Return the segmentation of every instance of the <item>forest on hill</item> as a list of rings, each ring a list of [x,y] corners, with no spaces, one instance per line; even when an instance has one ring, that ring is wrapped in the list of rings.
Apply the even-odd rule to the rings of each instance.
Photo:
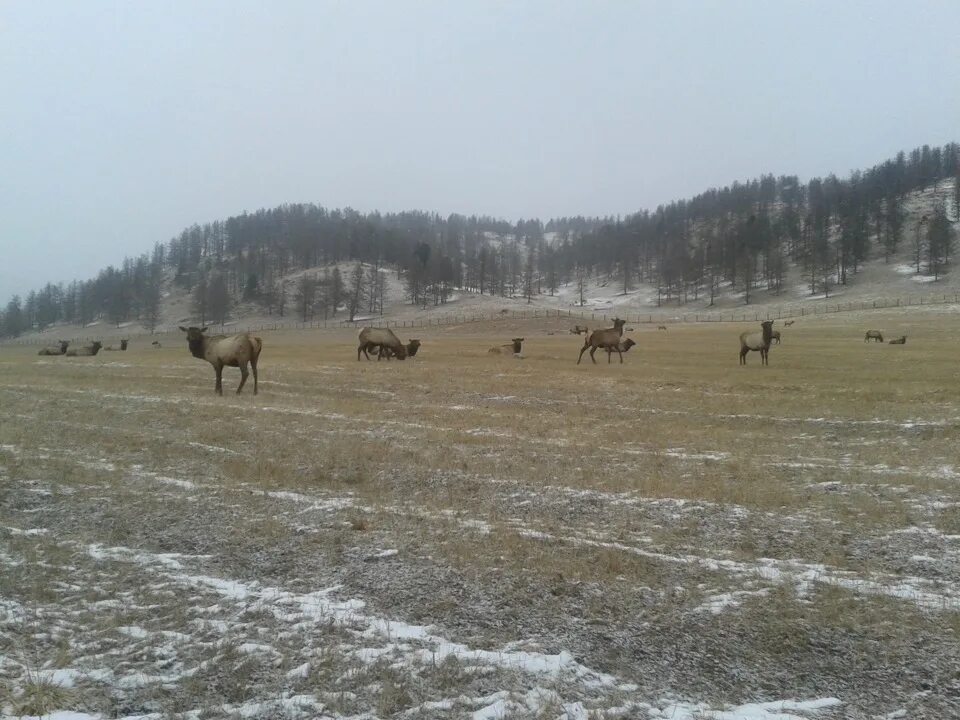
[[[164,295],[177,287],[191,295],[193,314],[202,322],[223,322],[241,304],[256,304],[267,314],[353,318],[356,314],[383,310],[385,271],[402,277],[406,302],[422,306],[446,303],[454,290],[523,298],[555,293],[560,286],[599,275],[615,279],[625,293],[639,281],[656,286],[661,304],[713,299],[722,283],[742,291],[745,304],[757,290],[780,293],[788,266],[800,267],[812,294],[829,294],[834,286],[847,284],[870,255],[889,257],[908,243],[917,270],[939,277],[951,264],[960,209],[960,144],[939,147],[923,146],[842,179],[832,175],[802,183],[798,177],[765,175],[620,218],[572,217],[511,222],[489,217],[438,214],[418,211],[386,214],[327,208],[314,204],[289,204],[186,228],[167,242],[156,242],[153,251],[106,268],[91,280],[45,285],[22,298],[15,295],[0,312],[0,336],[10,337],[57,323],[85,325],[97,319],[117,324],[136,321],[151,331],[160,324]],[[905,201],[909,193],[953,179],[952,195],[909,224]]]

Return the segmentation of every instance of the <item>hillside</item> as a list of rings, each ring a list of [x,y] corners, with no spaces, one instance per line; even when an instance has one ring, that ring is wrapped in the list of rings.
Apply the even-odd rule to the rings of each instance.
[[[824,301],[860,301],[960,291],[960,276],[951,269],[960,208],[958,145],[922,148],[841,180],[831,176],[801,184],[797,178],[765,176],[622,218],[566,218],[508,223],[494,218],[414,212],[384,215],[293,204],[188,228],[167,243],[157,243],[152,253],[106,269],[91,281],[46,286],[23,299],[10,300],[0,318],[0,335],[100,334],[162,332],[187,323],[258,325],[276,323],[359,320],[407,321],[443,315],[494,314],[510,308],[634,313],[711,312],[747,307],[768,308]]]

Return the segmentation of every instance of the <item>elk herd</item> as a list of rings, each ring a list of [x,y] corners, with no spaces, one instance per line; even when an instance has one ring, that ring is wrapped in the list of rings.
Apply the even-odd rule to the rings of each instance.
[[[246,332],[233,335],[209,335],[206,327],[179,327],[185,334],[190,354],[211,364],[215,373],[215,393],[222,395],[222,373],[224,367],[238,367],[241,377],[236,393],[241,393],[251,371],[253,376],[253,394],[258,393],[258,362],[263,344],[261,338]],[[395,358],[401,361],[416,356],[421,346],[420,339],[412,339],[405,343],[389,328],[363,327],[358,334],[357,361],[363,355],[369,362],[371,353],[376,354],[377,360]],[[579,366],[585,352],[589,351],[591,361],[596,364],[595,354],[598,349],[607,352],[608,364],[612,361],[612,354],[616,352],[622,365],[624,354],[637,344],[632,338],[623,338],[625,320],[614,318],[612,327],[589,330],[586,326],[574,325],[569,333],[586,336],[576,361]],[[769,365],[769,352],[772,342],[781,343],[781,332],[773,329],[774,320],[760,322],[760,330],[740,333],[740,365],[746,365],[749,352],[759,352],[762,365]],[[94,356],[102,349],[106,351],[127,351],[129,339],[121,338],[117,346],[103,346],[101,341],[70,348],[70,341],[58,341],[57,345],[42,348],[38,354],[42,356],[56,355],[69,357]],[[488,348],[488,354],[523,359],[522,344],[526,338],[516,337],[506,343]],[[884,342],[883,335],[879,330],[867,330],[863,341]],[[889,344],[905,345],[906,335],[889,340]],[[160,341],[154,340],[151,344],[154,349],[161,349]],[[796,321],[788,320],[783,323],[785,327],[793,325]],[[657,329],[663,331],[668,328],[661,324]]]

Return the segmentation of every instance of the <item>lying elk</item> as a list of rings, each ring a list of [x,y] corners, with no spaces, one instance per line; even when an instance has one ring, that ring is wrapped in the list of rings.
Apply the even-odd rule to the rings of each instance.
[[[403,361],[407,356],[407,350],[396,335],[389,328],[381,328],[363,327],[358,334],[358,341],[357,358],[359,362],[361,351],[369,361],[369,351],[378,350],[378,360],[382,357],[389,357],[394,356]],[[388,353],[383,352],[386,347]]]
[[[783,323],[785,327],[787,327],[791,326],[796,322],[793,320],[788,320]]]
[[[503,354],[512,355],[518,358],[521,354],[522,348],[522,344],[525,338],[513,338],[510,343],[507,343],[502,345],[489,348],[488,353],[493,354]]]
[[[119,347],[107,346],[103,348],[106,351],[126,351],[128,345],[129,339],[121,339]]]
[[[248,362],[252,370],[254,381],[254,395],[258,393],[258,378],[257,365],[262,346],[261,338],[245,333],[228,336],[221,335],[213,336],[206,335],[207,327],[200,328],[192,326],[188,328],[180,326],[180,330],[187,334],[188,348],[194,357],[206,360],[213,366],[216,374],[215,392],[222,396],[222,371],[225,366],[238,367],[241,373],[241,380],[236,392],[240,394],[248,376]]]
[[[405,345],[406,357],[413,358],[417,353],[421,345],[421,341],[418,339],[412,339]],[[395,354],[392,349],[384,346],[380,346],[378,352],[378,356],[389,358]]]
[[[625,320],[614,318],[614,328],[601,329],[593,331],[585,341],[578,358],[577,365],[581,362],[583,353],[589,348],[591,360],[596,364],[595,353],[598,348],[602,348],[608,351],[608,364],[610,361],[613,349],[617,351],[622,365],[623,360],[622,355],[623,351],[621,348],[620,341],[622,337]]]
[[[95,356],[102,347],[101,341],[95,341],[89,345],[82,346],[78,348],[72,348],[66,351],[65,356]]]
[[[762,365],[768,365],[768,355],[773,333],[772,329],[773,321],[769,320],[761,323],[762,331],[758,333],[745,332],[740,335],[740,365],[746,365],[746,356],[749,351],[760,351],[761,357]]]
[[[884,342],[883,336],[881,332],[877,330],[868,330],[865,335],[864,343],[870,340],[882,343]]]
[[[69,341],[58,340],[59,346],[49,346],[41,349],[37,354],[43,356],[56,355],[62,355],[66,354]]]
[[[892,344],[905,345],[906,341],[906,336],[901,336],[901,337],[889,340],[888,344]]]
[[[578,335],[582,334],[586,335],[589,331],[587,326],[576,325],[569,330],[570,334],[574,334]]]
[[[152,341],[151,345],[156,349],[158,349],[162,348],[162,344],[158,341],[154,340],[156,341]]]

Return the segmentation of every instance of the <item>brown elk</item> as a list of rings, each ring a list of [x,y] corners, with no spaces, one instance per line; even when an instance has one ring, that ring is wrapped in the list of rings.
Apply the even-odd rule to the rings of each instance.
[[[59,346],[49,346],[41,349],[37,354],[43,356],[56,355],[62,355],[66,354],[69,341],[58,340]]]
[[[884,342],[883,336],[881,332],[877,330],[868,330],[865,335],[864,342],[871,340],[882,343]]]
[[[589,331],[587,326],[576,325],[570,329],[569,333],[578,335],[582,334],[586,335]]]
[[[525,338],[513,338],[510,343],[505,344],[489,348],[488,353],[493,354],[503,354],[519,356],[522,350],[522,344]]]
[[[746,355],[751,351],[760,351],[761,357],[762,365],[768,365],[768,353],[772,338],[772,329],[773,321],[769,320],[761,323],[762,332],[745,332],[740,335],[740,365],[746,365]]]
[[[73,357],[78,356],[96,356],[102,346],[102,341],[95,341],[89,345],[83,346],[76,348],[72,348],[66,351],[65,355]]]
[[[583,353],[589,348],[591,360],[596,364],[595,353],[598,348],[609,350],[608,355],[608,362],[609,364],[613,349],[617,351],[622,365],[623,360],[620,342],[622,337],[625,321],[615,317],[614,322],[614,327],[610,328],[595,330],[586,338],[578,358],[577,365],[581,362]]]
[[[384,328],[363,327],[358,334],[357,360],[359,361],[361,353],[369,360],[369,351],[378,350],[378,360],[382,357],[396,357],[401,360],[405,359],[407,355],[406,348],[392,330]],[[389,349],[389,353],[382,353],[384,348]]]
[[[129,340],[124,338],[120,340],[119,348],[111,346],[107,346],[103,348],[106,351],[126,351],[127,349]]]
[[[180,326],[180,330],[186,333],[189,350],[194,357],[205,360],[213,366],[216,375],[215,392],[222,396],[222,371],[225,366],[238,367],[241,373],[241,380],[236,391],[239,395],[248,377],[248,363],[252,371],[254,382],[254,395],[258,393],[258,376],[257,365],[262,346],[261,338],[245,333],[228,336],[223,335],[211,336],[206,335],[207,327],[200,328],[192,326],[188,328]]]
[[[888,344],[892,344],[905,345],[906,341],[906,336],[902,336],[898,338],[891,339]]]

